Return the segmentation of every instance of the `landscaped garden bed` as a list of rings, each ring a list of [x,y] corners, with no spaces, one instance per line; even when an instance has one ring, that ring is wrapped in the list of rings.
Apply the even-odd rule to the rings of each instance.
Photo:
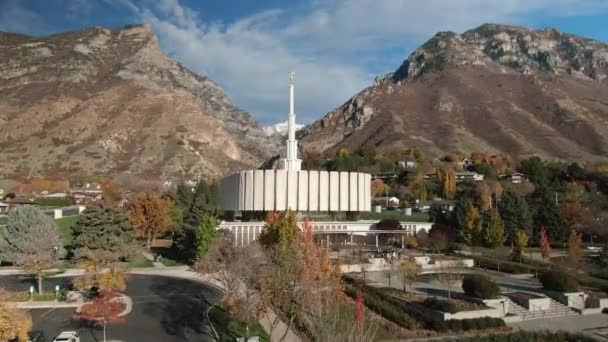
[[[481,304],[459,299],[453,298],[449,300],[438,299],[432,296],[415,293],[405,293],[399,290],[390,288],[386,288],[381,290],[393,296],[401,299],[407,302],[418,304],[433,310],[450,313],[455,313],[463,311],[470,311],[487,309],[489,308]]]
[[[381,315],[400,325],[413,330],[422,328],[440,332],[490,329],[506,327],[503,319],[487,317],[467,319],[457,319],[443,320],[444,315],[440,318],[437,311],[432,310],[419,303],[412,303],[399,297],[394,296],[392,290],[381,289],[369,286],[358,280],[345,276],[345,292],[350,296],[354,296],[357,290],[361,290],[364,297],[365,303],[369,308]]]

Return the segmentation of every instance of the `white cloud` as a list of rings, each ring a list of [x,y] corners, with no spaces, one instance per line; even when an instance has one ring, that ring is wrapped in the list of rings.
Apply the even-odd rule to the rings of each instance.
[[[299,121],[310,122],[339,105],[358,91],[369,85],[373,77],[366,65],[371,60],[382,60],[387,63],[385,70],[394,70],[412,48],[438,31],[462,31],[486,22],[532,24],[534,15],[554,16],[584,15],[608,10],[608,1],[600,0],[424,0],[342,0],[315,1],[295,13],[287,10],[267,10],[232,22],[206,23],[201,21],[197,12],[183,5],[177,0],[140,1],[122,0],[105,0],[126,5],[140,21],[150,22],[158,33],[162,46],[171,55],[198,73],[206,75],[224,87],[231,98],[240,107],[251,112],[263,123],[283,122],[287,108],[287,75],[292,70],[296,70],[296,107]],[[392,56],[386,57],[387,51],[393,51]]]

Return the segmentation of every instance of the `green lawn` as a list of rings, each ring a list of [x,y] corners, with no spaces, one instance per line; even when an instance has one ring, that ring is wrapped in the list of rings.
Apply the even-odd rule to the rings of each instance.
[[[182,266],[186,265],[186,264],[180,261],[164,257],[161,259],[161,263],[166,266],[168,267],[175,266]]]
[[[73,239],[72,228],[79,218],[79,216],[72,216],[68,217],[65,217],[54,220],[59,228],[60,234],[64,243],[64,246],[70,245]]]
[[[210,312],[209,317],[220,338],[219,341],[226,342],[230,341],[230,342],[234,341],[239,337],[245,337],[247,334],[246,324],[244,321],[233,319],[221,306],[214,306]],[[268,337],[263,329],[255,319],[252,319],[249,325],[249,336],[260,336],[260,341],[268,341]]]
[[[153,267],[153,263],[144,257],[142,254],[139,253],[133,257],[128,263],[128,267],[130,268],[149,267]]]
[[[171,248],[165,247],[152,247],[151,252],[158,255],[159,254],[162,256],[161,261],[162,264],[168,267],[175,266],[183,266],[188,264],[178,260],[178,258],[174,254]]]

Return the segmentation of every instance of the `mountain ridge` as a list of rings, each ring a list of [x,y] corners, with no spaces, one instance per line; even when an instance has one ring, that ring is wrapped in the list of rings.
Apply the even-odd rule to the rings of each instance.
[[[507,25],[486,24],[460,34],[449,32],[440,32],[410,54],[394,72],[377,77],[373,84],[306,128],[303,141],[304,148],[320,151],[341,148],[356,149],[367,143],[382,148],[422,148],[435,157],[453,153],[487,152],[508,155],[515,158],[537,155],[549,158],[595,162],[608,160],[606,135],[608,131],[608,47],[605,43],[560,32],[554,29],[537,30]]]
[[[256,167],[277,151],[276,143],[266,137],[261,125],[249,114],[233,105],[220,87],[205,76],[198,75],[164,54],[150,25],[131,25],[115,30],[97,27],[40,37],[0,33],[0,156],[13,162],[0,168],[5,175],[26,177],[68,174],[107,175],[129,174],[163,180],[182,177],[215,178],[240,168]]]

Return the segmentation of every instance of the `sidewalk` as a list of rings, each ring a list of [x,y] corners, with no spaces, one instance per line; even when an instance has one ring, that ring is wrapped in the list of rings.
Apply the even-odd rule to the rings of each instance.
[[[35,309],[56,308],[78,308],[84,303],[80,302],[71,302],[73,303],[54,301],[29,301],[25,302],[16,302],[15,304],[17,308],[28,309]]]

